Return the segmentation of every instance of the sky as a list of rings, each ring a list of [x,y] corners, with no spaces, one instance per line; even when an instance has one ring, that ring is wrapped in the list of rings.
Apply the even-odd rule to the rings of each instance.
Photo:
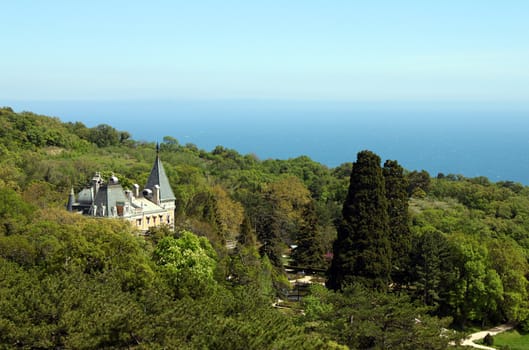
[[[440,101],[529,105],[529,1],[446,0],[440,1],[410,1],[299,0],[149,1],[75,1],[1,0],[0,37],[0,101],[48,100],[257,99],[374,102],[378,101],[411,102]]]

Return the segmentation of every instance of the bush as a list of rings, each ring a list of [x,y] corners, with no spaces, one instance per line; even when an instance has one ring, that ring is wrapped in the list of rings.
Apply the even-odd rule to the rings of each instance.
[[[489,333],[488,333],[483,340],[484,345],[488,346],[492,346],[494,344],[494,340],[493,336]]]

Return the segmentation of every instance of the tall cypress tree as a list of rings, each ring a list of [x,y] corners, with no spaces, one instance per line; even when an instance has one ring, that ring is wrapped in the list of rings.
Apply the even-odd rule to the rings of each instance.
[[[338,236],[333,246],[333,258],[329,273],[327,287],[337,290],[352,282],[359,282],[370,288],[381,290],[386,290],[390,280],[391,262],[391,249],[389,239],[389,231],[387,205],[384,180],[379,156],[369,151],[360,151],[357,156],[357,160],[353,165],[348,193],[342,211],[343,217],[338,227]]]
[[[405,283],[406,271],[409,264],[409,257],[411,249],[411,236],[409,227],[408,198],[407,190],[408,184],[407,180],[404,176],[403,168],[399,165],[397,161],[387,160],[384,165],[383,172],[385,182],[386,196],[388,203],[389,227],[389,236],[392,252],[392,269],[391,273],[392,281],[399,286]]]

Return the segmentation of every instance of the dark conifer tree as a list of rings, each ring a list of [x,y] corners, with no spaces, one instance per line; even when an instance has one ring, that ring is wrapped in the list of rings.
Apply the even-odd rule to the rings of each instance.
[[[261,256],[266,255],[275,267],[282,267],[282,259],[281,257],[284,245],[281,238],[281,232],[282,228],[280,220],[271,202],[261,194],[258,193],[251,197],[247,198],[246,206],[249,210],[247,214],[251,220],[252,225],[255,229],[256,236],[260,244],[259,249]],[[239,240],[244,238],[240,236]]]
[[[261,224],[260,229],[257,233],[259,239],[262,244],[260,247],[259,251],[261,255],[267,255],[273,265],[278,268],[282,267],[282,253],[284,245],[281,238],[282,227],[279,218],[275,215],[273,209],[270,212],[266,213]]]
[[[430,176],[428,172],[424,170],[419,171],[413,171],[407,174],[408,186],[407,190],[409,197],[416,196],[420,197],[425,195],[430,191],[431,181]]]
[[[338,236],[333,246],[333,260],[329,271],[327,287],[337,290],[352,282],[358,282],[368,287],[383,290],[387,289],[390,280],[391,258],[386,194],[380,159],[377,155],[369,151],[358,152],[357,160],[353,165],[348,193],[343,209],[343,218],[338,227]]]
[[[254,230],[252,227],[250,219],[247,214],[245,215],[241,224],[240,229],[240,233],[237,239],[237,241],[238,245],[243,246],[256,246],[257,240],[257,238]]]
[[[434,307],[433,311],[439,314],[444,315],[451,313],[450,298],[451,291],[455,290],[454,285],[458,279],[457,256],[453,247],[444,234],[435,230],[427,230],[420,235],[413,237],[411,255],[411,265],[414,267],[409,270],[410,282],[416,298],[422,301],[425,305]]]
[[[297,247],[293,252],[292,257],[296,265],[298,266],[314,268],[321,268],[325,265],[324,258],[324,249],[321,238],[320,228],[318,224],[318,219],[314,202],[310,201],[304,208],[302,216],[302,220],[297,237]]]
[[[403,168],[399,165],[397,161],[387,160],[384,165],[383,171],[385,183],[386,195],[388,203],[389,229],[389,236],[392,252],[392,269],[391,273],[392,281],[399,286],[405,283],[406,271],[409,264],[409,257],[411,249],[411,237],[409,225],[408,202],[408,197],[407,190],[408,184],[404,174]]]
[[[228,280],[235,285],[252,285],[259,286],[260,275],[262,271],[261,260],[259,255],[257,237],[249,216],[245,215],[240,227],[240,233],[237,239],[237,244],[233,254],[230,255],[229,276]]]

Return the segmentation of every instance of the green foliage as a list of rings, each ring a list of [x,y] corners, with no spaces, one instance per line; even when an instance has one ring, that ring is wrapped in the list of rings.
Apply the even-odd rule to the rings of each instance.
[[[384,163],[383,171],[388,208],[389,224],[389,238],[392,252],[391,259],[391,275],[393,283],[397,285],[404,285],[406,278],[406,271],[409,266],[409,256],[411,248],[411,235],[409,225],[407,188],[408,184],[404,176],[404,171],[397,161],[391,161],[389,160]]]
[[[6,348],[230,348],[271,349],[294,348],[444,348],[449,339],[439,336],[439,325],[446,327],[447,320],[439,321],[436,316],[452,316],[458,326],[504,322],[516,323],[529,329],[529,188],[510,181],[494,183],[483,177],[471,178],[450,174],[431,179],[426,171],[405,172],[396,162],[386,162],[381,170],[380,160],[369,152],[362,152],[352,171],[351,162],[330,169],[304,156],[286,160],[264,160],[219,146],[210,153],[191,144],[181,145],[172,136],[166,136],[159,148],[177,200],[176,227],[202,235],[202,239],[188,233],[178,238],[166,228],[153,229],[149,236],[139,238],[124,221],[96,220],[67,213],[63,210],[71,187],[78,191],[96,171],[118,174],[125,186],[146,181],[155,153],[155,144],[131,140],[130,135],[103,124],[91,129],[80,123],[62,123],[57,119],[0,107],[0,344]],[[340,266],[344,275],[333,275],[344,289],[342,294],[316,288],[303,300],[304,316],[271,308],[272,299],[289,287],[282,266],[288,245],[298,243],[293,259],[306,265],[320,266],[322,253],[329,251],[336,236],[335,222],[339,229],[334,267]],[[359,281],[371,288],[391,287],[386,295],[343,282]],[[237,238],[236,248],[228,252],[223,242]],[[404,199],[403,186],[412,198]],[[405,228],[409,218],[411,233]]]
[[[529,283],[526,277],[529,273],[529,265],[522,249],[511,239],[500,240],[491,240],[488,245],[489,258],[491,266],[500,278],[503,289],[503,298],[499,306],[501,311],[501,315],[509,322],[515,323],[529,319]]]
[[[195,292],[206,293],[207,289],[214,285],[214,272],[216,265],[216,253],[207,239],[203,237],[199,237],[188,231],[181,231],[178,238],[167,236],[159,241],[153,254],[154,261],[161,267],[162,274],[165,276],[169,285],[174,289],[176,294],[181,296],[191,294]]]
[[[446,311],[449,308],[450,296],[458,277],[456,266],[454,248],[444,235],[438,231],[425,229],[425,231],[414,237],[411,257],[410,280],[416,298],[420,300],[423,304],[437,309],[446,314],[451,313]]]
[[[22,230],[29,220],[33,217],[35,208],[24,201],[18,193],[11,189],[0,186],[0,235],[8,235],[16,233]]]
[[[491,346],[494,345],[494,340],[493,336],[489,333],[487,333],[487,334],[483,340],[483,344],[487,346]]]
[[[325,250],[322,235],[321,228],[318,224],[318,219],[316,214],[314,202],[309,202],[305,207],[303,211],[301,220],[302,220],[296,240],[297,246],[292,254],[292,258],[296,266],[311,268],[325,268],[326,266],[324,259]]]
[[[114,128],[109,125],[105,124],[101,124],[89,130],[88,135],[88,140],[93,143],[100,147],[105,147],[118,145],[120,141],[120,133]]]
[[[288,244],[294,241],[296,233],[302,222],[302,215],[304,207],[310,202],[310,193],[304,185],[298,178],[291,176],[284,176],[264,186],[260,193],[254,194],[248,193],[248,197],[243,200],[247,205],[252,204],[248,213],[252,221],[256,227],[256,232],[259,239],[262,244],[260,248],[261,254],[266,254],[274,266],[282,268],[283,262],[282,256],[286,250]]]
[[[83,142],[76,135],[72,135],[68,130],[65,124],[61,123],[58,118],[53,118],[37,115],[29,112],[15,113],[11,108],[0,108],[0,138],[9,149],[14,150],[20,147],[26,149],[33,149],[49,147],[71,148],[78,147],[82,147]]]
[[[443,297],[442,300],[451,300],[447,308],[442,306],[445,302],[440,302],[436,312],[443,314],[451,314],[461,326],[473,320],[485,323],[506,322],[519,322],[528,318],[527,293],[527,267],[529,222],[525,221],[529,202],[524,191],[514,185],[494,184],[482,179],[466,179],[462,177],[453,178],[447,177],[433,180],[430,192],[430,198],[412,200],[412,219],[415,235],[429,230],[440,231],[452,247],[452,258],[440,264],[451,266],[457,273],[458,283],[451,286],[445,282],[437,291],[451,294],[450,298]],[[517,191],[512,191],[511,186]]]
[[[529,350],[529,334],[526,332],[522,332],[517,330],[513,330],[507,332],[501,333],[494,336],[495,347],[502,350]]]
[[[244,214],[244,207],[238,202],[234,201],[222,187],[217,185],[212,190],[214,199],[213,200],[214,203],[213,210],[214,221],[216,225],[223,242],[228,240],[232,241],[236,239],[239,234],[240,227],[242,223]]]
[[[137,344],[134,334],[142,325],[139,315],[141,308],[135,301],[133,293],[150,285],[154,276],[149,259],[140,240],[134,237],[128,227],[121,222],[104,222],[71,215],[65,212],[50,211],[32,223],[22,232],[0,238],[0,246],[3,252],[1,260],[0,298],[3,302],[0,313],[1,343],[30,348],[66,347],[71,348],[96,348]]]
[[[256,234],[252,227],[252,225],[250,219],[247,215],[245,215],[241,224],[239,237],[238,235],[237,240],[239,247],[242,246],[255,247],[257,243],[257,239]]]
[[[457,235],[453,237],[457,256],[460,274],[455,286],[453,304],[456,314],[455,316],[462,325],[467,320],[487,320],[495,315],[498,311],[499,306],[502,300],[503,292],[503,287],[500,279],[496,271],[490,268],[487,261],[488,253],[487,249],[478,242],[470,237],[461,235]]]
[[[431,180],[428,171],[423,170],[419,172],[417,171],[413,171],[407,174],[408,185],[407,190],[409,196],[416,196],[421,193],[425,194],[429,192]]]
[[[384,180],[379,157],[370,151],[363,151],[358,154],[357,160],[353,165],[348,193],[343,209],[343,219],[338,228],[338,237],[333,246],[334,256],[329,272],[328,287],[337,290],[354,281],[359,281],[364,284],[382,290],[386,290],[389,284],[391,265],[391,250],[389,238],[389,222]]]
[[[316,285],[311,288],[311,296],[304,299],[305,321],[315,331],[326,337],[333,339],[354,349],[447,349],[451,337],[441,336],[450,321],[449,319],[441,320],[427,315],[427,309],[414,307],[404,295],[400,296],[393,294],[373,292],[357,285],[347,286],[340,293],[327,290]],[[454,338],[459,337],[454,333]]]
[[[149,245],[140,238],[136,238],[122,221],[96,220],[53,210],[40,216],[23,232],[0,237],[0,244],[11,254],[0,257],[0,343],[8,347],[37,348],[74,348],[79,349],[139,347],[170,348],[245,348],[258,349],[299,347],[309,341],[302,328],[294,323],[292,319],[270,307],[273,268],[269,263],[263,262],[262,267],[258,256],[253,253],[258,263],[255,269],[248,265],[250,279],[261,279],[244,286],[239,284],[231,289],[222,287],[212,280],[215,254],[208,241],[184,231],[179,239],[168,236],[162,237],[153,253],[159,259],[161,270],[155,269],[149,258]],[[177,280],[179,291],[187,286],[187,294],[174,299],[173,283]],[[315,337],[308,348],[321,348],[322,342]]]

